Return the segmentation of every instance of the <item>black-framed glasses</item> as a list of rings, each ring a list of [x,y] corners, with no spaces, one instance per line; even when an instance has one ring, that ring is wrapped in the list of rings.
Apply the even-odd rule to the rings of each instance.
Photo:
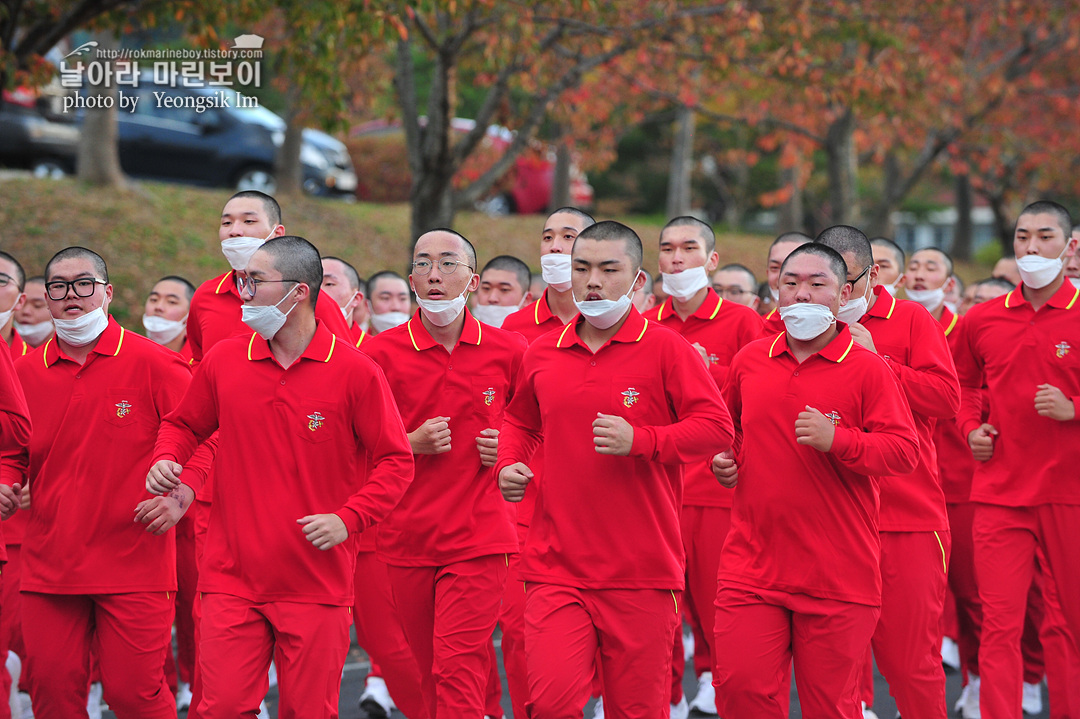
[[[447,259],[442,259],[437,263],[441,275],[449,275],[454,273],[457,269],[459,265],[466,267],[471,271],[474,269],[466,263]],[[435,263],[429,260],[421,259],[412,263],[413,273],[422,276],[430,273]]]
[[[853,286],[859,282],[861,278],[869,272],[872,266],[873,265],[869,265],[864,268],[864,270],[857,275],[853,280],[847,280],[847,282],[853,285]]]
[[[257,286],[261,284],[274,283],[300,283],[300,281],[288,279],[276,280],[264,280],[256,279],[250,276],[237,277],[237,287],[240,292],[246,291],[253,299],[257,291]]]
[[[63,300],[68,296],[69,289],[73,289],[76,296],[82,298],[91,297],[94,293],[96,284],[107,285],[106,281],[96,278],[81,278],[73,281],[53,281],[47,282],[45,286],[49,298],[55,301]]]

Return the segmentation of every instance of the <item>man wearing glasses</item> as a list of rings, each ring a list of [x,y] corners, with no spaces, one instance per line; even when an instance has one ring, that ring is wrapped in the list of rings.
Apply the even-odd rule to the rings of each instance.
[[[757,314],[746,306],[721,298],[710,285],[709,274],[717,268],[719,257],[715,250],[715,234],[708,224],[693,217],[683,216],[670,220],[660,233],[659,268],[667,298],[657,307],[645,313],[645,317],[677,332],[699,352],[718,389],[722,386],[733,357],[742,347],[760,337],[763,325]],[[691,708],[711,714],[716,713],[712,679],[714,601],[720,552],[729,527],[733,492],[719,485],[705,462],[697,462],[686,466],[682,502],[682,530],[687,576],[685,602],[695,637],[695,670],[699,680],[699,690]],[[673,697],[674,705],[682,697]]]
[[[751,270],[743,265],[736,263],[732,263],[722,267],[712,275],[711,279],[713,290],[722,298],[736,303],[746,305],[757,313],[761,300],[757,293],[759,283]]]
[[[267,689],[267,669],[273,656],[279,667],[281,716],[336,716],[341,673],[348,649],[357,534],[383,518],[401,497],[411,478],[412,461],[404,431],[383,375],[373,363],[317,321],[313,305],[324,274],[317,249],[301,237],[284,236],[267,242],[249,260],[241,286],[244,322],[254,333],[223,341],[206,356],[179,408],[163,422],[146,486],[155,492],[181,492],[188,502],[197,486],[177,470],[200,442],[218,432],[213,508],[198,587],[203,596],[200,655],[202,692],[199,715],[211,719],[254,716]]]
[[[404,497],[379,528],[377,555],[388,564],[392,589],[408,642],[419,667],[429,717],[482,717],[488,675],[490,638],[499,615],[510,554],[519,551],[512,510],[501,498],[494,473],[499,428],[527,342],[519,335],[482,324],[465,309],[466,295],[478,288],[475,250],[466,238],[451,230],[435,230],[420,236],[415,246],[410,282],[421,308],[405,325],[383,331],[360,346],[384,369],[402,415],[416,462],[415,478]]]
[[[176,717],[176,708],[164,674],[165,653],[169,650],[176,587],[175,542],[158,524],[147,527],[132,521],[136,513],[178,519],[183,508],[173,496],[149,497],[143,483],[161,419],[176,407],[191,378],[180,356],[137,334],[125,331],[107,312],[113,293],[103,258],[88,249],[72,246],[56,254],[46,266],[46,294],[58,335],[18,361],[16,368],[30,407],[35,431],[28,451],[28,480],[33,485],[32,508],[22,547],[22,617],[27,659],[35,682],[30,686],[35,717],[86,716],[90,650],[95,647],[107,701],[118,717]],[[185,466],[185,477],[205,472],[208,467]]]

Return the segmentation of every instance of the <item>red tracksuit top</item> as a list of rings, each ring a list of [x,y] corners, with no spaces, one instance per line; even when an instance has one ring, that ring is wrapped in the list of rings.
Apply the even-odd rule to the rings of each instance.
[[[708,369],[718,388],[722,387],[729,367],[734,356],[743,347],[761,336],[762,320],[756,312],[748,307],[723,299],[710,287],[703,304],[684,322],[672,308],[672,298],[667,298],[662,304],[644,313],[646,319],[657,322],[681,335],[691,344],[697,343],[704,346],[709,356]],[[683,506],[720,507],[731,508],[734,492],[719,485],[710,468],[710,461],[690,464],[685,468]]]
[[[960,405],[960,391],[952,356],[941,327],[921,305],[907,300],[897,300],[879,284],[873,290],[877,300],[860,322],[872,335],[877,350],[897,377],[912,411],[920,444],[919,463],[913,472],[900,476],[880,476],[880,531],[939,531],[948,529],[948,521],[938,469],[938,460],[933,438],[935,422],[953,422]]]
[[[938,463],[941,483],[946,502],[950,504],[967,503],[970,499],[972,479],[975,467],[975,461],[966,440],[961,434],[955,421],[941,420],[935,424],[934,442],[938,457]],[[939,321],[954,358],[958,346],[960,318],[945,307]]]
[[[1038,385],[1048,383],[1060,389],[1080,409],[1080,291],[1067,280],[1037,313],[1023,296],[1022,285],[1007,294],[970,308],[961,325],[956,358],[957,370],[963,390],[963,404],[957,422],[964,439],[982,423],[984,386],[989,395],[989,423],[999,431],[991,460],[976,464],[970,501],[1013,507],[1024,507],[1050,503],[1080,504],[1080,421],[1061,422],[1038,415],[1033,404]]]
[[[346,342],[340,341],[319,321],[314,337],[300,358],[285,370],[272,355],[268,342],[256,334],[224,340],[207,353],[179,407],[163,421],[153,460],[169,459],[183,463],[198,443],[218,431],[212,511],[199,579],[199,591],[227,593],[255,602],[282,601],[352,606],[357,533],[383,518],[404,494],[412,475],[412,454],[393,400],[380,368]],[[325,552],[308,542],[296,520],[309,514],[336,513],[354,536]]]
[[[434,340],[424,326],[419,311],[405,324],[380,333],[362,343],[362,350],[383,368],[408,432],[414,430],[434,416],[450,417],[451,451],[440,455],[415,455],[415,477],[405,496],[378,528],[377,555],[388,564],[403,566],[439,566],[487,555],[518,552],[518,543],[512,508],[502,498],[493,468],[482,466],[475,440],[483,429],[500,427],[506,403],[511,396],[527,342],[519,335],[483,324],[465,310],[463,332],[452,354]]]
[[[144,486],[158,429],[163,417],[177,406],[190,381],[190,372],[176,353],[121,327],[112,317],[82,367],[62,353],[55,337],[19,360],[16,367],[30,407],[35,430],[29,450],[28,476],[32,491],[32,505],[23,540],[22,589],[53,594],[86,594],[176,590],[175,535],[153,536],[142,523],[133,521],[136,504],[150,497]]]
[[[582,588],[683,589],[685,565],[679,522],[685,464],[705,460],[731,445],[731,418],[699,354],[683,338],[632,310],[611,340],[593,354],[577,336],[580,317],[560,331],[549,333],[529,346],[500,437],[498,470],[517,461],[527,464],[542,440],[544,474],[520,567],[521,579]],[[635,428],[630,456],[600,455],[594,449],[592,423],[599,413],[621,415]]]
[[[26,472],[29,446],[32,433],[30,414],[23,391],[10,355],[0,352],[0,419],[0,482],[11,486],[16,483],[23,484]],[[0,563],[7,560],[6,545],[21,544],[22,532],[18,531],[17,542],[9,534],[8,526],[18,518],[20,529],[24,526],[26,512],[17,510],[13,516],[3,523],[3,529],[0,536]]]
[[[907,474],[918,464],[919,444],[910,409],[896,377],[884,359],[855,343],[845,324],[838,323],[839,335],[822,350],[799,364],[788,347],[786,333],[755,341],[734,358],[723,392],[735,422],[738,475],[731,527],[721,555],[719,579],[727,582],[873,606],[880,605],[881,594],[877,475]],[[837,427],[832,449],[827,454],[795,442],[795,421],[808,404],[829,417]]]

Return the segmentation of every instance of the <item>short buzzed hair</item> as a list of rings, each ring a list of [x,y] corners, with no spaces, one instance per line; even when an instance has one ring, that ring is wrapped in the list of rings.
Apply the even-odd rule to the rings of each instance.
[[[356,291],[363,291],[361,280],[357,271],[350,263],[338,257],[332,256],[321,257],[321,260],[330,260],[340,262],[343,266],[347,281],[350,287]]]
[[[813,242],[824,245],[834,250],[842,256],[848,253],[853,254],[860,268],[874,265],[870,241],[862,231],[854,227],[846,225],[835,225],[822,231]]]
[[[265,252],[271,257],[274,269],[281,273],[282,279],[305,283],[309,287],[310,305],[315,308],[322,282],[323,272],[319,251],[315,246],[305,239],[298,236],[286,235],[270,239],[258,248],[257,252]]]
[[[458,231],[444,227],[439,227],[422,233],[420,237],[436,232],[441,232],[450,234],[455,236],[462,241],[465,251],[465,256],[470,268],[475,272],[477,267],[477,255],[474,247],[468,239]]]
[[[770,250],[778,244],[785,243],[793,243],[804,244],[813,242],[813,238],[801,232],[794,231],[790,231],[781,234],[774,239],[770,245]]]
[[[846,262],[840,253],[825,244],[817,242],[813,242],[802,245],[791,252],[784,261],[781,267],[781,276],[785,267],[792,259],[808,253],[825,259],[828,263],[830,269],[836,278],[840,287],[848,283]]]
[[[10,262],[14,265],[16,274],[14,278],[20,292],[24,292],[26,283],[25,272],[22,266],[14,256],[6,252],[0,251],[0,258],[1,258]]]
[[[280,206],[276,199],[268,194],[257,190],[241,190],[230,197],[229,201],[239,198],[250,198],[260,200],[267,215],[268,222],[273,228],[282,223],[282,214]]]
[[[661,239],[666,230],[672,227],[687,226],[696,228],[698,231],[705,247],[707,256],[715,251],[716,242],[715,233],[712,227],[707,223],[695,217],[689,216],[680,216],[669,220],[660,233]]]
[[[155,285],[164,281],[171,281],[176,282],[184,286],[186,298],[190,301],[193,297],[196,288],[194,286],[188,279],[175,275],[168,275],[161,278],[155,282]]]
[[[876,237],[870,241],[872,246],[882,247],[891,251],[895,256],[897,267],[902,273],[906,263],[906,255],[902,248],[892,240],[884,237]]]
[[[508,255],[500,255],[487,262],[480,274],[481,278],[489,270],[499,270],[513,273],[522,291],[526,293],[529,291],[531,284],[531,272],[528,266],[521,259]]]
[[[557,209],[548,215],[549,218],[556,214],[564,213],[576,216],[583,221],[585,228],[597,223],[596,220],[588,213],[575,207],[565,206]]]
[[[1055,202],[1047,200],[1041,200],[1030,204],[1021,211],[1018,218],[1031,214],[1048,214],[1053,215],[1061,228],[1067,240],[1071,235],[1073,224],[1071,215],[1065,207]]]
[[[947,276],[954,276],[954,264],[950,255],[943,250],[937,247],[925,247],[919,249],[912,253],[912,259],[916,255],[922,252],[931,251],[938,253],[944,260],[947,270]]]
[[[1006,279],[998,277],[991,277],[975,283],[978,286],[996,287],[1007,292],[1011,291],[1015,289],[1015,285]]]
[[[640,270],[643,262],[643,248],[640,238],[634,230],[624,224],[614,221],[609,220],[599,222],[588,227],[581,231],[575,240],[574,245],[580,240],[609,241],[621,241],[625,243],[626,250],[636,270]]]
[[[406,287],[408,284],[404,277],[398,273],[392,270],[382,270],[369,277],[367,281],[367,288],[374,294],[378,282],[383,279],[389,279],[398,280],[406,283]]]
[[[51,275],[50,271],[53,264],[57,262],[69,259],[85,259],[90,261],[93,267],[95,273],[99,279],[107,283],[109,282],[107,267],[103,258],[95,252],[84,247],[78,246],[72,246],[61,250],[54,255],[47,264],[45,270],[46,283]]]
[[[756,291],[758,286],[758,282],[754,274],[750,269],[743,265],[738,263],[731,263],[719,268],[719,271],[736,271],[744,273],[750,281],[751,291]]]

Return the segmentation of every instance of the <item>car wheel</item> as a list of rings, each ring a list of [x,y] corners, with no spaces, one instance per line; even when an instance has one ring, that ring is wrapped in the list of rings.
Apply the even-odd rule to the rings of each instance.
[[[276,193],[276,179],[272,172],[264,168],[256,167],[251,167],[242,171],[237,178],[236,185],[236,190],[258,190],[270,194]]]
[[[488,199],[477,203],[477,209],[490,216],[505,216],[513,213],[513,203],[510,197],[505,193],[500,193]]]
[[[305,193],[309,195],[318,197],[328,195],[326,188],[315,179],[316,178],[308,177],[304,179],[302,186]]]
[[[68,174],[63,166],[55,160],[47,159],[35,161],[31,167],[31,171],[34,177],[39,178],[60,179],[64,177]]]

